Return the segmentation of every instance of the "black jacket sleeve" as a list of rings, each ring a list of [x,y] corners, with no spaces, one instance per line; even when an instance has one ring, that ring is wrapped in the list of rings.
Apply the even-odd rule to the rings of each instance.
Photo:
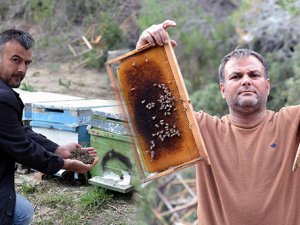
[[[37,137],[38,134],[33,134],[33,132],[22,126],[19,120],[20,114],[23,112],[19,105],[16,97],[12,91],[3,89],[0,89],[0,150],[2,157],[6,157],[8,160],[12,160],[19,163],[47,174],[54,174],[58,171],[63,167],[63,159],[60,157],[46,150],[41,144],[44,143],[46,148],[52,149],[56,147],[52,142],[45,141],[42,137]]]

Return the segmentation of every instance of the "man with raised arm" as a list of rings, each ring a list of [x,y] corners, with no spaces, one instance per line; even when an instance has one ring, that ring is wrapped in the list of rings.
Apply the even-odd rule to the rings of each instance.
[[[276,112],[267,109],[267,100],[270,90],[270,82],[267,63],[261,55],[249,49],[237,49],[224,56],[219,67],[219,79],[221,94],[226,101],[229,109],[229,114],[219,118],[210,115],[202,111],[195,113],[203,138],[211,164],[209,165],[203,160],[196,165],[196,173],[198,204],[198,223],[205,225],[296,225],[300,224],[300,168],[292,173],[292,168],[300,140],[300,105],[285,107]],[[146,44],[162,46],[171,40],[172,45],[176,47],[176,42],[169,39],[167,29],[176,25],[174,21],[167,20],[160,24],[153,25],[143,31],[136,45],[137,50]]]

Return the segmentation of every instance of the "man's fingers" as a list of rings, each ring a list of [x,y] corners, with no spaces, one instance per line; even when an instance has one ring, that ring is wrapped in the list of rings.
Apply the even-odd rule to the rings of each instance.
[[[97,153],[97,151],[92,147],[86,147],[81,149],[84,150],[88,152],[88,154],[89,154],[93,157],[95,157]]]
[[[92,166],[95,166],[99,161],[99,157],[94,157],[94,162],[93,160]]]
[[[147,43],[151,45],[151,46],[155,46],[156,45],[155,36],[154,38],[150,32],[146,30],[144,35],[145,43]]]
[[[165,29],[167,29],[171,27],[175,27],[176,25],[175,21],[170,20],[166,20],[162,23],[162,27]]]
[[[146,44],[150,44],[152,46],[158,45],[161,46],[168,43],[169,39],[169,35],[168,34],[167,29],[171,27],[175,27],[176,25],[176,23],[174,21],[170,20],[166,20],[162,23],[153,25],[146,29],[141,35],[136,46],[137,50],[138,49],[142,47]],[[174,45],[174,43],[176,47],[176,42],[173,41],[172,45]]]
[[[174,48],[175,47],[177,46],[177,42],[175,40],[171,40],[171,44]]]

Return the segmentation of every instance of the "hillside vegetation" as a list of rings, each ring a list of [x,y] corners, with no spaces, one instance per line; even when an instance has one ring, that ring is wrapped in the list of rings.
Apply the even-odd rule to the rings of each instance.
[[[37,40],[37,46],[34,60],[39,63],[62,62],[73,60],[73,56],[67,47],[67,43],[86,34],[91,39],[100,34],[102,38],[100,44],[93,50],[82,56],[92,59],[86,65],[103,71],[103,63],[107,60],[107,51],[118,49],[133,49],[136,41],[141,30],[155,23],[159,23],[166,19],[174,19],[177,23],[177,27],[170,30],[171,37],[178,42],[178,46],[175,50],[187,87],[196,110],[202,109],[213,114],[222,115],[226,113],[226,106],[219,93],[217,67],[222,56],[237,47],[247,47],[259,52],[266,57],[270,64],[270,73],[272,88],[269,100],[269,108],[276,110],[283,106],[291,104],[299,104],[300,62],[299,64],[300,52],[299,40],[300,29],[298,25],[300,21],[300,0],[253,0],[249,1],[223,0],[217,1],[211,0],[203,1],[195,0],[179,1],[171,0],[167,2],[159,0],[147,1],[128,0],[122,1],[97,0],[75,1],[59,0],[2,0],[0,8],[1,22],[0,29],[16,26],[33,33]],[[103,57],[97,57],[97,48],[104,52]]]

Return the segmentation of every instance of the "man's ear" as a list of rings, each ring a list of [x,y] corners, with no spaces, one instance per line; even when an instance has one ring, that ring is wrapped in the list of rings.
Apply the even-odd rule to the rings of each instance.
[[[225,99],[225,88],[224,83],[220,83],[220,85],[219,83],[220,89],[223,99]]]
[[[266,82],[268,92],[268,96],[270,93],[270,79],[267,79]]]

